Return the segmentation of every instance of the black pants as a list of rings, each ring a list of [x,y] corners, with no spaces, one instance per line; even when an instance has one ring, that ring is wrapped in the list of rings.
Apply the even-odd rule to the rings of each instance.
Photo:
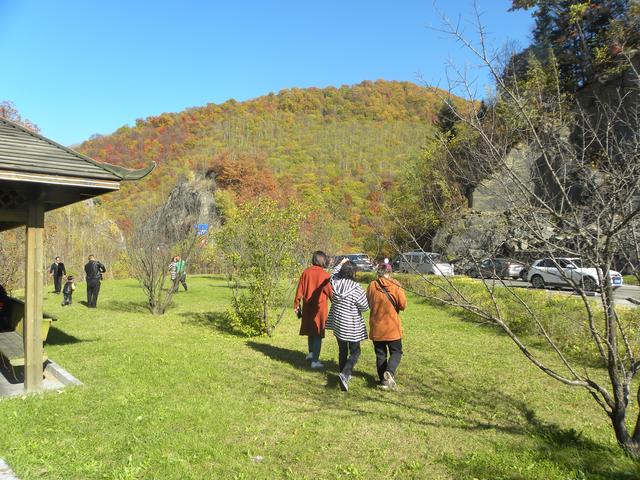
[[[61,291],[62,276],[53,275],[54,285],[54,289],[55,293],[59,294]]]
[[[62,305],[71,305],[72,303],[72,293],[63,293],[64,297],[63,300]]]
[[[187,291],[186,274],[182,274],[179,278],[173,279],[174,287],[173,287],[175,292],[177,292],[179,288],[179,283],[181,283],[185,291]]]
[[[339,350],[339,370],[346,376],[351,376],[353,369],[357,362],[361,352],[360,342],[348,342],[337,339]]]
[[[97,305],[97,301],[100,289],[101,282],[98,280],[87,280],[87,306],[94,309]]]
[[[395,378],[397,368],[403,355],[401,339],[391,341],[373,341],[376,358],[377,371],[381,382],[385,371],[389,371]],[[387,352],[388,350],[389,358],[387,358]]]

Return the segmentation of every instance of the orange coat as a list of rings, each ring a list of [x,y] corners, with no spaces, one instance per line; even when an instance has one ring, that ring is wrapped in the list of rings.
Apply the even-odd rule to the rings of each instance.
[[[294,301],[294,309],[298,307],[302,300],[302,317],[301,322],[300,335],[311,335],[324,337],[325,331],[325,327],[328,315],[328,301],[332,296],[332,288],[330,282],[330,276],[325,270],[317,266],[313,266],[303,271],[299,281]]]
[[[394,341],[402,338],[402,328],[400,316],[387,296],[382,288],[378,284],[376,280],[370,283],[367,292],[367,297],[370,308],[370,317],[369,321],[370,327],[370,339],[374,341]],[[391,280],[383,277],[379,277],[380,282],[384,285],[391,296],[394,299],[400,310],[405,310],[407,306],[406,296],[403,289],[395,280]]]

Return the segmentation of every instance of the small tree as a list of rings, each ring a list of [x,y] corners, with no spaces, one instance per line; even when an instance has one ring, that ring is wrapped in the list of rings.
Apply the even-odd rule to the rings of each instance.
[[[227,260],[234,294],[233,309],[228,316],[232,327],[248,335],[266,334],[271,336],[277,324],[270,316],[270,308],[280,305],[284,302],[291,285],[299,268],[298,251],[301,214],[296,207],[281,208],[272,199],[260,198],[243,205],[233,212],[218,235],[218,242]]]
[[[170,261],[174,255],[179,255],[188,265],[195,247],[197,239],[196,224],[201,223],[215,224],[216,220],[212,192],[213,184],[208,179],[199,181],[183,182],[176,186],[165,203],[149,215],[148,209],[139,212],[131,218],[131,222],[126,229],[126,247],[132,273],[139,282],[147,298],[149,310],[156,315],[164,314],[176,290],[176,285],[172,282],[166,287]]]
[[[448,137],[440,138],[441,152],[449,158],[448,169],[464,175],[471,160],[478,166],[487,166],[484,187],[491,188],[512,231],[526,232],[528,243],[534,244],[540,256],[549,257],[559,276],[580,295],[579,320],[571,325],[552,322],[544,305],[536,304],[534,297],[499,281],[481,283],[486,293],[480,298],[455,280],[435,281],[425,276],[418,277],[425,294],[443,303],[464,309],[476,319],[500,328],[530,362],[550,377],[568,386],[583,388],[609,418],[618,443],[633,458],[640,459],[640,388],[635,384],[640,368],[640,335],[637,323],[614,304],[611,270],[621,247],[627,243],[640,212],[640,68],[638,52],[618,56],[619,69],[599,83],[587,84],[576,94],[566,91],[553,52],[544,68],[533,62],[527,70],[506,80],[496,55],[488,50],[481,25],[479,44],[472,44],[452,23],[446,27],[455,38],[474,53],[496,82],[496,89],[481,116],[476,110],[456,113],[458,123],[473,133],[475,141],[465,146],[466,152],[451,148]],[[561,257],[580,257],[583,263],[596,268],[597,277],[589,281],[564,270]],[[474,89],[463,72],[456,87],[465,89],[471,99]],[[514,162],[515,149],[519,151],[527,162],[527,175]],[[549,355],[531,347],[541,340],[547,345]],[[594,301],[590,296],[596,287],[601,295]],[[572,330],[573,340],[566,343],[567,330]]]

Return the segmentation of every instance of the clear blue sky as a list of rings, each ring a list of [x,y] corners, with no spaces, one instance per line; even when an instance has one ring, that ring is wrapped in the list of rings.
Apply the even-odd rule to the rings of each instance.
[[[431,28],[442,25],[431,0],[384,1],[372,0],[275,1],[227,1],[59,0],[0,0],[0,100],[12,100],[22,115],[39,125],[44,135],[66,145],[81,142],[94,133],[108,134],[124,124],[133,124],[136,119],[234,98],[241,101],[285,88],[350,84],[376,79],[421,81],[446,86],[445,64],[450,59],[463,66],[469,59],[457,43]],[[484,23],[496,46],[512,40],[524,46],[528,43],[532,22],[528,12],[508,13],[509,0],[478,0]],[[472,18],[472,0],[439,0],[437,6],[452,18]],[[486,81],[478,72],[480,84]]]

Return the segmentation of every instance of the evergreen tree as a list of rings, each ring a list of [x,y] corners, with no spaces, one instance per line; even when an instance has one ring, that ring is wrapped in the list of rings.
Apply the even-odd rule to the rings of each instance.
[[[590,1],[576,0],[513,0],[511,10],[532,10],[535,21],[533,32],[533,43],[526,51],[513,57],[505,73],[506,76],[512,76],[527,69],[531,53],[541,61],[548,61],[550,49],[556,61],[563,89],[568,92],[575,92],[599,76],[615,68],[615,57],[621,53],[636,48],[640,42],[640,23],[638,19],[638,0],[594,0]]]

